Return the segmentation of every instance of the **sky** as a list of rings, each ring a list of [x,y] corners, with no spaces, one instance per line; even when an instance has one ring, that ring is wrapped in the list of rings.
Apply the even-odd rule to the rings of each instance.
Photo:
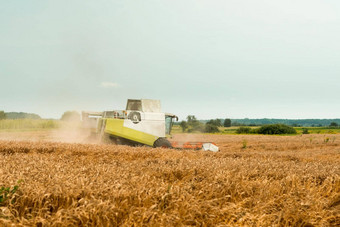
[[[156,0],[95,0],[30,0],[1,0],[0,11],[0,110],[36,113],[45,118],[59,118],[67,110],[85,110],[98,111],[124,109],[128,98],[136,99],[143,98],[161,100],[163,111],[175,114],[184,120],[187,115],[194,115],[199,119],[226,118],[282,118],[287,119],[316,118],[340,118],[340,1],[336,0]]]

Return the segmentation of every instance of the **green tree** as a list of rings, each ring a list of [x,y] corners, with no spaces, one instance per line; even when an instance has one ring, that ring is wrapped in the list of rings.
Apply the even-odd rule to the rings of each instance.
[[[182,132],[185,132],[186,131],[188,127],[188,123],[185,121],[181,121],[180,126],[182,128]]]
[[[231,119],[228,119],[228,118],[224,120],[224,122],[223,126],[226,127],[231,127]]]
[[[205,126],[205,128],[204,132],[209,133],[214,133],[219,132],[218,126],[212,124],[208,124],[208,122]]]
[[[194,115],[189,115],[187,116],[188,130],[189,132],[194,131],[197,127],[198,129],[199,122]]]
[[[329,126],[330,127],[338,127],[339,125],[335,122],[331,122]]]
[[[80,121],[80,114],[76,111],[68,111],[64,112],[64,113],[61,118],[61,120],[66,121]]]
[[[219,127],[223,126],[222,125],[221,120],[219,119],[212,120],[214,119],[210,120],[206,123],[212,125]]]
[[[0,111],[0,120],[5,119],[6,119],[6,115],[4,111]]]
[[[204,130],[204,124],[197,120],[197,118],[193,115],[188,115],[187,118],[188,130],[187,130],[188,132],[199,131],[203,132]]]
[[[197,122],[197,120],[195,116],[193,115],[188,115],[187,118],[188,123],[191,124]]]

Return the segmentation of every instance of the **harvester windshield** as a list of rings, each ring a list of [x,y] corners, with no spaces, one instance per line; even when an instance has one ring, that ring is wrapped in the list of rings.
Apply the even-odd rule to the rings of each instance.
[[[170,116],[166,116],[165,119],[165,132],[166,134],[170,134],[171,133],[172,123],[172,118]]]
[[[172,114],[168,114],[168,112],[165,116],[165,133],[169,135],[171,134],[171,130],[173,125],[173,121],[175,121],[172,119],[176,119],[177,122],[178,118],[178,117]]]

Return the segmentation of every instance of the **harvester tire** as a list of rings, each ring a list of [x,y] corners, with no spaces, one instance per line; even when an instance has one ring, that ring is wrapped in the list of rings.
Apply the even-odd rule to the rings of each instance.
[[[166,148],[172,148],[172,146],[170,142],[165,138],[158,138],[154,143],[154,147],[157,148],[157,147]]]
[[[141,120],[141,116],[139,112],[132,112],[128,115],[128,119],[129,119],[134,123],[136,124],[140,122]]]

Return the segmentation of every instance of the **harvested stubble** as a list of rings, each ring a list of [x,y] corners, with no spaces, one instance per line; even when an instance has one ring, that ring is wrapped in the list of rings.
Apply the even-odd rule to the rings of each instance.
[[[259,226],[285,226],[289,225],[302,226],[335,226],[340,224],[340,144],[336,142],[327,144],[322,143],[322,138],[315,138],[311,144],[309,137],[291,136],[283,137],[257,136],[216,136],[208,138],[222,146],[219,153],[148,148],[107,145],[53,143],[49,142],[0,141],[0,186],[14,186],[19,179],[23,180],[12,199],[13,204],[8,201],[0,206],[0,225],[44,225],[48,226],[69,225],[108,226],[154,225],[169,226],[179,225],[228,226],[232,225]],[[242,150],[242,142],[245,138],[250,146]]]

